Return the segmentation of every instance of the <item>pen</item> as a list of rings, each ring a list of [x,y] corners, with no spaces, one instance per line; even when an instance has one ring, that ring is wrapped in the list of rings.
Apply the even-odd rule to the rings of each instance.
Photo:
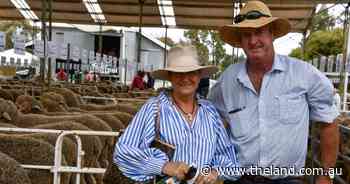
[[[243,107],[239,108],[233,110],[228,112],[229,114],[233,114],[241,111],[246,108],[245,107],[244,105]]]

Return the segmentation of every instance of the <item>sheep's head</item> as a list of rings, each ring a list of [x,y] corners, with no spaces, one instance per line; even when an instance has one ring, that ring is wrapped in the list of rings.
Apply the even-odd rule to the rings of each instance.
[[[18,111],[16,105],[11,101],[5,100],[1,98],[0,99],[0,119],[5,119],[7,121],[11,121],[15,119],[16,119]]]
[[[16,100],[16,104],[18,111],[24,114],[32,113],[36,112],[40,112],[42,109],[41,105],[40,104],[34,97],[27,95],[19,95]]]

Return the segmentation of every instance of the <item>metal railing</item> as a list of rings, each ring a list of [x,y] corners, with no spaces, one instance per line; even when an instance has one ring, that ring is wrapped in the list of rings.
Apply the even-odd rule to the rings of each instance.
[[[61,173],[76,173],[76,184],[80,184],[80,176],[82,173],[93,174],[104,174],[106,170],[105,168],[92,168],[82,167],[82,156],[84,155],[84,151],[82,149],[82,143],[80,137],[81,135],[88,136],[111,136],[115,137],[119,136],[119,132],[95,131],[70,130],[59,130],[39,129],[17,128],[4,128],[0,127],[0,132],[9,132],[32,133],[38,133],[57,134],[58,136],[56,140],[55,146],[54,161],[54,165],[33,165],[23,164],[21,165],[23,168],[32,169],[50,170],[54,174],[53,181],[54,184],[60,184],[61,178]],[[62,166],[62,144],[65,136],[69,135],[74,135],[75,139],[77,143],[77,166]]]

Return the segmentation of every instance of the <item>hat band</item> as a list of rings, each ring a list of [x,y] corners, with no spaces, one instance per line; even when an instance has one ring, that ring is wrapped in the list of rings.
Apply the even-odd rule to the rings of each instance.
[[[249,20],[253,20],[258,19],[262,17],[272,17],[269,15],[267,15],[260,12],[256,10],[252,10],[254,11],[250,11],[245,14],[240,14],[235,17],[234,18],[234,22],[237,24],[247,19]]]

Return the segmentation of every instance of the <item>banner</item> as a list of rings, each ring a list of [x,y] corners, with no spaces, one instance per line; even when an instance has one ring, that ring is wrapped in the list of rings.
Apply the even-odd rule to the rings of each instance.
[[[15,36],[14,47],[14,53],[21,55],[25,55],[25,36],[23,35],[17,35]]]
[[[95,55],[94,51],[89,51],[89,64],[91,64],[95,63]]]
[[[88,62],[88,50],[84,49],[82,49],[81,58],[82,65],[83,64],[87,64]]]
[[[58,57],[60,59],[67,60],[68,58],[68,44],[63,43],[58,43],[60,44],[57,44],[58,49],[59,49],[57,58]]]
[[[42,58],[45,56],[44,53],[44,42],[41,40],[35,40],[34,43],[34,55],[35,55]]]
[[[6,36],[4,32],[0,32],[0,51],[1,51],[5,50],[6,40]]]
[[[81,52],[80,54],[80,48],[77,46],[72,46],[72,50],[71,59],[74,61],[79,61],[80,60],[80,56]]]
[[[49,41],[48,44],[48,57],[55,58],[59,55],[58,53],[60,49],[59,50],[58,44],[54,41]]]

